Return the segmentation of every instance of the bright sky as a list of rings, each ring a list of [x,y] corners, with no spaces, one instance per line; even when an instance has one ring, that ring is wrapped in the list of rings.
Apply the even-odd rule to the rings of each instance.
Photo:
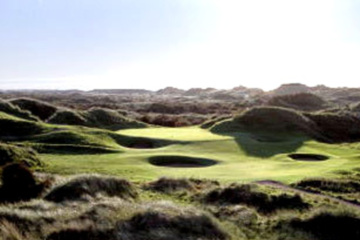
[[[142,88],[155,90],[169,86],[182,88],[201,87],[230,88],[241,85],[269,89],[275,88],[283,83],[298,82],[313,86],[321,83],[330,86],[345,86],[360,87],[360,0],[177,0],[0,0],[0,89],[23,89],[27,88],[64,89],[127,88]]]

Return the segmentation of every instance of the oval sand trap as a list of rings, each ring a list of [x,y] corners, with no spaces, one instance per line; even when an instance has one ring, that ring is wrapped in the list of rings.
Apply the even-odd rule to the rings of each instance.
[[[212,166],[218,163],[217,161],[209,159],[202,158],[198,158],[182,156],[154,156],[156,157],[151,157],[148,159],[149,163],[156,166],[167,167],[189,168],[203,167],[207,167]]]
[[[293,159],[299,161],[324,161],[329,159],[329,157],[324,155],[316,154],[306,154],[300,153],[298,154],[289,154],[288,156]]]

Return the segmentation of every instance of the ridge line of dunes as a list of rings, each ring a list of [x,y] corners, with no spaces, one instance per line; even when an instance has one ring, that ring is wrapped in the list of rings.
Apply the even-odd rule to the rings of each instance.
[[[147,127],[147,124],[127,117],[120,111],[110,109],[94,107],[83,111],[56,106],[36,99],[26,98],[14,98],[16,99],[4,100],[0,100],[0,110],[8,114],[31,121],[43,121],[47,123],[65,125],[74,125],[113,130],[118,130],[132,128],[143,128]]]
[[[351,142],[360,140],[360,118],[350,113],[312,112],[312,113],[296,111],[296,110],[280,107],[275,107],[263,106],[261,107],[256,107],[246,110],[240,114],[231,119],[225,120],[218,123],[211,127],[210,131],[219,134],[230,134],[233,132],[245,131],[243,132],[266,133],[276,134],[293,133],[298,133],[323,142],[335,143],[340,142]]]
[[[47,121],[49,123],[55,124],[76,125],[100,128],[112,130],[118,130],[130,128],[144,128],[148,125],[139,121],[128,118],[123,115],[118,111],[109,109],[99,108],[92,108],[85,111],[79,111],[68,109],[60,109],[53,114]]]

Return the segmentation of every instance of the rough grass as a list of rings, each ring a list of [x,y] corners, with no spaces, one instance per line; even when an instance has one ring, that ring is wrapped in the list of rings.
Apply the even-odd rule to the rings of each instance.
[[[209,192],[204,195],[203,200],[205,203],[218,204],[244,204],[256,208],[260,212],[266,214],[272,213],[278,210],[284,209],[293,210],[301,210],[306,209],[310,207],[310,205],[302,200],[302,198],[298,195],[280,194],[282,195],[269,195],[265,193],[258,191],[253,190],[251,185],[231,185],[228,187],[215,189]]]
[[[21,236],[31,236],[35,239],[82,239],[91,240],[114,239],[145,240],[151,239],[158,240],[179,239],[199,240],[197,239],[212,240],[222,240],[229,239],[229,235],[222,224],[206,213],[198,208],[182,206],[169,202],[136,202],[124,201],[116,197],[111,198],[105,197],[99,197],[91,201],[79,202],[69,202],[60,204],[56,204],[41,200],[0,207],[0,220],[14,225],[12,232],[21,234]]]
[[[27,120],[38,121],[39,119],[31,114],[29,111],[20,109],[19,107],[14,105],[7,101],[0,99],[0,111],[16,117],[25,119]]]
[[[42,101],[29,98],[16,98],[9,101],[14,105],[15,105],[24,110],[26,110],[30,112],[35,116],[36,116],[42,120],[44,120],[44,121],[54,114],[57,110],[57,107]]]
[[[212,127],[211,131],[215,133],[221,133],[235,131],[245,131],[250,130],[277,132],[299,132],[313,135],[315,134],[314,130],[317,126],[307,118],[300,113],[294,110],[284,108],[276,107],[256,107],[250,109],[235,117],[231,120],[224,121],[217,124]]]
[[[59,110],[47,120],[49,123],[67,125],[77,125],[104,129],[113,130],[117,130],[133,128],[143,128],[147,127],[147,124],[134,120],[128,118],[122,114],[117,111],[109,109],[99,108],[93,108],[86,111],[78,111],[67,109]]]
[[[318,192],[325,191],[339,193],[355,193],[360,192],[360,183],[359,181],[343,179],[330,179],[320,178],[316,179],[305,179],[293,184],[292,185],[292,186],[310,191],[314,192]]]
[[[345,142],[351,142],[360,140],[360,120],[357,116],[350,114],[320,113],[316,114],[315,112],[310,114],[305,114],[306,118],[307,117],[317,125],[320,130],[320,134],[322,135],[324,139],[329,139],[327,140],[334,143]]]
[[[5,139],[9,139],[20,138],[22,137],[40,133],[45,131],[45,127],[40,123],[23,119],[7,114],[3,112],[0,112],[0,125],[2,126],[0,129],[0,138]]]
[[[164,212],[148,210],[134,215],[130,219],[117,222],[113,228],[100,230],[92,228],[78,229],[67,229],[50,234],[47,238],[49,240],[82,239],[86,240],[91,239],[117,239],[130,240],[134,239],[139,240],[147,240],[151,239],[158,240],[167,240],[171,239],[176,240],[180,240],[184,239],[191,240],[196,240],[200,239],[209,240],[222,240],[229,239],[228,234],[223,231],[209,216],[203,214],[199,215],[186,213],[187,214],[170,215]]]
[[[13,202],[26,201],[35,198],[39,197],[42,192],[49,186],[50,182],[45,181],[38,184],[32,172],[28,168],[21,164],[8,164],[3,168],[2,173],[2,184],[0,188],[0,203],[9,202]]]
[[[82,116],[77,111],[68,109],[62,109],[64,110],[59,110],[54,114],[47,120],[48,123],[57,124],[72,125],[76,125],[87,126],[88,124],[87,120]]]
[[[155,181],[149,183],[145,185],[145,189],[160,192],[167,193],[171,193],[181,191],[191,191],[207,189],[219,186],[219,182],[218,182],[214,180],[192,179],[183,178],[179,179],[170,178],[166,177],[163,177]]]
[[[134,187],[131,183],[126,180],[113,177],[103,177],[93,175],[95,176],[84,176],[76,178],[60,186],[58,186],[49,192],[45,197],[46,200],[55,202],[72,201],[84,200],[87,196],[94,197],[99,194],[104,194],[108,196],[114,196],[126,199],[132,199],[137,197],[137,193]]]
[[[356,240],[360,239],[360,219],[352,214],[346,213],[337,213],[323,212],[306,219],[295,219],[290,222],[290,226],[296,229],[312,234],[315,239],[322,240],[337,240],[341,239],[352,240]]]
[[[23,239],[30,240],[35,240],[35,239],[26,234],[24,235],[20,229],[15,225],[17,224],[10,223],[7,221],[3,221],[1,222],[0,223],[0,240],[25,240]]]
[[[9,163],[21,163],[29,167],[39,167],[43,166],[43,164],[38,155],[32,148],[28,147],[24,147],[18,146],[11,144],[0,143],[0,167],[5,165]]]
[[[275,134],[288,133],[300,133],[319,141],[332,143],[349,142],[360,140],[360,119],[355,115],[348,113],[330,113],[324,112],[304,113],[290,109],[279,107],[256,107],[248,110],[230,120],[226,120],[214,125],[211,129],[212,132],[222,134],[228,134],[234,132],[266,132]]]
[[[143,128],[147,127],[147,124],[134,120],[129,119],[122,115],[118,112],[113,110],[100,108],[94,108],[89,110],[85,113],[84,114],[92,127],[96,127],[108,129],[113,130],[117,130],[133,128]]]
[[[267,104],[273,106],[283,107],[290,108],[298,110],[307,111],[314,111],[326,108],[327,106],[326,102],[320,97],[314,94],[308,93],[296,93],[298,94],[294,94],[275,96],[268,100]]]

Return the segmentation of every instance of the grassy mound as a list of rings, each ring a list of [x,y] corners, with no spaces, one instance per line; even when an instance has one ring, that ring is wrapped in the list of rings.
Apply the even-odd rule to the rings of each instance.
[[[205,240],[224,240],[229,239],[228,235],[209,217],[206,215],[186,214],[180,214],[176,216],[156,211],[148,211],[139,213],[127,220],[118,222],[115,228],[111,229],[98,230],[91,228],[79,230],[72,229],[65,230],[51,234],[47,239],[52,240],[79,239],[77,240],[98,239],[126,239],[147,240],[151,239],[156,240],[184,240],[196,240],[200,239]]]
[[[40,153],[52,154],[63,155],[73,154],[71,155],[79,155],[98,154],[117,153],[122,152],[118,149],[111,148],[104,146],[93,146],[87,145],[67,144],[34,144],[30,146]]]
[[[351,114],[331,113],[312,113],[310,114],[305,114],[305,116],[315,123],[318,127],[321,135],[326,139],[332,142],[349,142],[356,141],[360,140],[360,119],[356,116]]]
[[[13,138],[22,137],[43,132],[46,128],[40,123],[36,122],[18,118],[14,116],[9,115],[3,112],[0,112],[0,125],[2,126],[0,129],[0,138]]]
[[[147,125],[144,123],[134,120],[129,119],[125,117],[118,112],[113,110],[100,108],[94,108],[89,110],[85,113],[84,114],[90,125],[91,126],[95,127],[108,129],[113,130],[117,130],[133,128],[145,128]]]
[[[116,143],[120,145],[128,148],[147,149],[151,149],[165,147],[170,145],[179,143],[178,141],[166,140],[153,138],[130,136],[119,134],[109,134],[109,135]]]
[[[22,147],[9,144],[1,143],[0,144],[0,166],[3,166],[9,163],[21,163],[29,167],[39,167],[43,165],[38,156],[36,152],[32,149],[28,147]]]
[[[323,240],[337,240],[341,239],[352,240],[356,240],[360,239],[360,218],[353,216],[349,214],[338,214],[328,213],[324,212],[303,220],[295,219],[290,223],[293,228],[312,234],[316,239]]]
[[[8,164],[3,168],[2,173],[2,185],[0,188],[0,203],[9,202],[13,202],[26,201],[40,196],[43,191],[47,185],[47,182],[37,184],[35,177],[28,168],[21,164]]]
[[[219,183],[216,181],[207,180],[195,179],[188,179],[184,178],[178,179],[163,177],[155,181],[149,183],[145,186],[145,190],[146,189],[158,192],[169,193],[180,191],[191,191],[199,189],[207,189],[212,187],[219,186]]]
[[[231,117],[230,115],[226,115],[226,116],[215,117],[210,119],[206,121],[202,124],[199,126],[204,129],[208,129],[212,127],[217,123],[224,120],[232,118]]]
[[[360,192],[360,182],[352,180],[332,179],[318,179],[314,178],[312,179],[305,179],[293,184],[294,187],[302,189],[313,192],[320,192],[324,191],[338,193],[356,193]]]
[[[24,110],[30,111],[33,115],[38,117],[42,120],[46,120],[47,119],[55,113],[57,109],[57,107],[47,103],[43,102],[42,101],[29,98],[19,98],[10,100],[12,104],[17,106]]]
[[[100,108],[93,108],[87,111],[78,111],[65,109],[57,111],[55,114],[48,119],[49,123],[57,124],[72,125],[77,125],[98,128],[113,130],[119,130],[133,128],[143,128],[147,127],[147,124],[134,120],[128,118],[123,115],[118,111],[108,109]]]
[[[34,116],[28,111],[20,109],[19,107],[14,105],[9,102],[0,99],[0,112],[3,112],[16,117],[21,118],[28,120],[36,121],[40,120],[38,118]]]
[[[203,198],[205,203],[218,204],[244,204],[256,208],[260,212],[266,214],[271,213],[278,210],[285,209],[301,210],[309,208],[309,204],[303,201],[299,195],[290,195],[286,194],[276,195],[269,195],[265,193],[257,191],[254,191],[250,185],[230,185],[229,187],[223,188],[218,188],[211,191],[206,194]]]
[[[112,177],[90,176],[82,176],[74,179],[64,184],[53,189],[45,198],[46,200],[55,202],[72,201],[76,201],[84,199],[87,196],[94,197],[98,194],[103,194],[109,196],[114,196],[126,199],[131,199],[137,197],[137,193],[134,187],[131,183],[126,180]]]
[[[65,110],[60,110],[58,111],[47,120],[48,123],[57,124],[76,125],[77,125],[87,126],[87,120],[77,112],[72,110],[64,109]]]
[[[217,124],[212,127],[210,131],[217,133],[223,133],[235,131],[259,131],[282,132],[296,132],[309,133],[314,134],[313,132],[316,127],[309,119],[305,117],[300,113],[294,110],[284,108],[274,107],[257,107],[248,110],[237,116],[231,120],[224,121]]]
[[[137,215],[136,215],[126,222],[118,227],[117,233],[126,233],[131,236],[130,239],[146,240],[151,239],[155,239],[162,240],[171,239],[178,240],[183,239],[194,240],[198,239],[211,240],[223,240],[228,239],[228,235],[223,231],[206,215],[185,215],[171,216],[158,212],[148,211]]]
[[[153,165],[165,167],[206,167],[214,165],[218,163],[217,161],[209,159],[200,158],[196,158],[184,156],[155,156],[149,158],[149,162]]]
[[[43,134],[37,136],[32,139],[32,142],[51,144],[73,144],[80,145],[99,146],[103,146],[102,142],[99,142],[95,135],[90,134],[92,133],[83,132],[68,130],[64,130],[62,131],[52,132]]]
[[[272,97],[267,103],[268,105],[273,106],[289,108],[298,110],[307,111],[314,111],[326,108],[327,106],[325,101],[320,97],[316,95],[309,93],[298,93],[296,94],[284,95],[276,96]]]
[[[320,141],[333,143],[344,142],[352,142],[360,140],[360,119],[355,115],[347,113],[329,113],[325,112],[303,113],[290,109],[275,107],[256,107],[246,111],[230,120],[226,120],[214,125],[211,129],[212,132],[220,134],[230,134],[234,132],[244,131],[248,131],[256,133],[286,134],[293,133],[298,133],[311,137]]]

